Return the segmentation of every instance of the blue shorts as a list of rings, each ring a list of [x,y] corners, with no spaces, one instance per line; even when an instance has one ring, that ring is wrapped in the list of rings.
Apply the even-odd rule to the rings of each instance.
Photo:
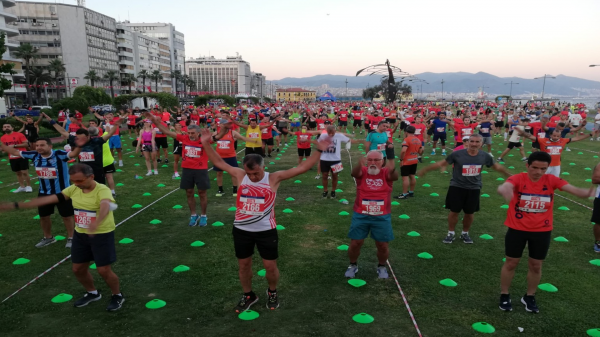
[[[112,149],[121,149],[122,147],[121,140],[119,135],[114,135],[109,138],[109,148]]]
[[[388,242],[394,239],[391,223],[391,214],[380,216],[375,216],[357,213],[358,212],[353,212],[350,229],[348,235],[349,238],[353,240],[361,240],[366,239],[370,231],[371,235],[371,238],[378,242]]]
[[[281,134],[279,133],[274,130],[272,130],[272,136],[275,137],[279,136]]]
[[[238,167],[237,158],[238,157],[230,157],[228,158],[222,158],[227,164],[233,167]],[[221,172],[224,170],[219,169],[217,166],[213,166],[213,170],[217,172]]]
[[[301,122],[292,122],[291,125],[291,127],[299,127],[301,126]]]

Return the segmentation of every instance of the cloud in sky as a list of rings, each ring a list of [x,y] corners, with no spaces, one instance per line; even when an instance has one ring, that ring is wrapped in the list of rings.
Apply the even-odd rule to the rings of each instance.
[[[600,67],[588,68],[589,64],[600,64],[600,25],[598,21],[600,0],[575,0],[567,2],[558,0],[425,0],[413,1],[379,0],[362,1],[348,0],[309,0],[297,1],[265,0],[196,1],[190,0],[161,1],[153,0],[87,0],[87,7],[122,21],[128,19],[132,22],[171,22],[185,35],[187,58],[210,54],[216,57],[233,56],[237,51],[250,63],[254,71],[262,72],[269,81],[286,77],[302,77],[320,74],[336,74],[353,75],[359,69],[372,64],[384,62],[386,58],[409,73],[431,72],[482,71],[501,76],[515,76],[531,78],[548,74],[556,75],[561,74],[600,81]],[[76,0],[62,1],[58,3],[75,4]]]

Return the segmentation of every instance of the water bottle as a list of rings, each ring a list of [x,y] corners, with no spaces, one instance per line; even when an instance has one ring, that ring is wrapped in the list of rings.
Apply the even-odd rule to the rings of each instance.
[[[142,179],[144,178],[136,174],[134,177],[136,179]]]

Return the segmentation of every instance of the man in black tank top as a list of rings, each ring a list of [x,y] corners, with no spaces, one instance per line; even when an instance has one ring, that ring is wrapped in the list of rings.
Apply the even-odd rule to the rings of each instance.
[[[34,122],[34,118],[29,115],[26,116],[26,121],[14,115],[14,113],[10,114],[19,122],[23,123],[23,127],[18,131],[24,134],[30,144],[30,149],[32,146],[32,144],[36,142],[39,137],[39,124],[43,116],[40,113],[38,120]]]

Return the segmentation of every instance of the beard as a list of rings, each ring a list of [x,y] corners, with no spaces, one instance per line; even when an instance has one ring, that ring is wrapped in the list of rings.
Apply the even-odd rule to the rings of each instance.
[[[380,173],[381,169],[375,166],[369,166],[368,169],[367,173],[370,175],[378,175]]]

